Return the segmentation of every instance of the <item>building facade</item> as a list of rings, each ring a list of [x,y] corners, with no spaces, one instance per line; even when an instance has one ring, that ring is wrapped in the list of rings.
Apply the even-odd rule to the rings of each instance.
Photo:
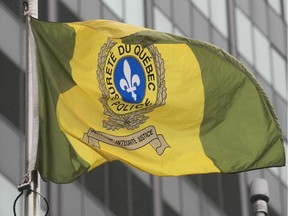
[[[230,53],[242,62],[257,78],[268,95],[277,113],[287,147],[287,0],[154,0],[50,0],[48,1],[39,1],[39,18],[43,20],[67,22],[102,18],[116,20],[205,41],[214,44]],[[249,201],[249,184],[256,178],[265,178],[268,182],[270,193],[269,211],[271,216],[287,216],[287,167],[264,169],[236,174],[220,174],[194,175],[182,177],[155,177],[127,166],[119,162],[114,162],[100,166],[71,184],[60,185],[41,181],[41,192],[48,200],[50,204],[50,215],[58,216],[93,216],[197,216],[246,216],[251,215],[252,207]],[[26,52],[26,24],[23,10],[22,1],[10,0],[0,0],[0,158],[0,215],[12,215],[13,202],[18,194],[17,186],[22,180],[25,170],[25,111],[26,101],[25,96]],[[17,205],[18,215],[24,215],[23,199]],[[46,207],[43,202],[41,211],[45,212]]]

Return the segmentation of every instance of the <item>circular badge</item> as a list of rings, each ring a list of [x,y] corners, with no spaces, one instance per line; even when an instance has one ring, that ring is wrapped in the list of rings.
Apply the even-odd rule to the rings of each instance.
[[[141,45],[138,45],[117,43],[109,38],[107,42],[103,45],[98,56],[97,76],[99,83],[99,87],[102,93],[100,100],[102,102],[104,109],[104,114],[108,116],[108,120],[103,120],[103,127],[113,130],[122,128],[133,129],[137,128],[141,124],[145,122],[148,117],[143,114],[153,111],[154,108],[164,105],[166,97],[166,91],[164,77],[164,63],[162,58],[156,47],[152,45],[144,49]]]

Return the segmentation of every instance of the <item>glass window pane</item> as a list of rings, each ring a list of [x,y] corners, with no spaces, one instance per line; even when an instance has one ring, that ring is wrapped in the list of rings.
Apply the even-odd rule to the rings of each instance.
[[[251,21],[245,16],[241,10],[237,9],[236,10],[236,21],[237,41],[237,47],[239,51],[247,60],[251,65],[253,62],[252,45],[252,41],[251,37],[252,33],[251,28],[252,28]]]
[[[100,2],[98,1],[90,0],[86,0],[84,1],[80,1],[80,13],[81,19],[86,20],[99,19],[100,17]]]
[[[142,182],[148,186],[152,185],[151,184],[150,174],[149,174],[138,169],[134,168],[130,166],[127,166],[127,170],[128,169],[132,172],[133,172],[134,175],[138,177],[136,178],[139,178]]]
[[[118,216],[125,216],[129,215],[129,209],[130,202],[128,192],[128,187],[131,187],[131,185],[128,185],[128,177],[127,173],[128,171],[126,167],[120,162],[119,161],[115,161],[115,162],[109,164],[109,204],[112,211]]]
[[[87,173],[84,177],[84,185],[87,190],[100,201],[103,203],[105,203],[106,199],[105,194],[105,187],[107,187],[107,179],[105,179],[105,168],[107,165],[108,164],[103,164],[105,165],[100,166],[95,169],[94,169]],[[97,184],[95,184],[95,179],[97,179]]]
[[[20,15],[21,19],[23,16],[23,14],[18,12],[20,12],[20,8],[22,11],[22,7],[23,8],[21,3],[20,5],[18,0],[2,0],[1,3],[3,2],[5,5],[9,7],[9,9],[15,13],[15,15]],[[1,4],[0,6],[1,8]]]
[[[183,215],[186,216],[191,216],[192,211],[193,213],[193,215],[201,215],[201,209],[202,195],[200,195],[198,191],[200,189],[195,189],[195,187],[191,184],[189,180],[182,180],[181,186],[182,186],[183,205]]]
[[[287,53],[287,45],[285,44],[287,40],[287,27],[279,16],[274,11],[270,10],[269,11],[269,24],[270,32],[269,30],[270,35],[269,35],[273,44],[274,44],[283,55],[286,55]]]
[[[61,0],[66,7],[70,9],[69,10],[75,14],[77,14],[78,10],[78,0]]]
[[[191,34],[190,33],[190,25],[191,27],[190,20],[190,7],[191,3],[186,0],[178,1],[180,0],[174,0],[173,3],[173,7],[174,21],[179,28],[187,35]]]
[[[162,179],[162,183],[163,197],[164,199],[175,211],[180,213],[181,212],[180,209],[179,184],[179,178],[175,177],[163,177]]]
[[[25,74],[0,50],[0,99],[1,103],[0,108],[0,113],[3,115],[18,128],[24,132],[25,125],[24,120],[25,116],[24,112],[25,106],[24,107],[25,101],[25,90],[24,86],[25,78]]]
[[[119,21],[119,17],[114,14],[116,13],[113,13],[110,9],[106,7],[102,7],[102,18],[105,19]]]
[[[266,1],[252,1],[253,5],[253,11],[252,15],[253,19],[256,24],[265,34],[266,35],[268,34],[267,25],[267,14],[266,12],[267,6],[265,2]]]
[[[268,2],[270,6],[271,7],[279,14],[281,14],[281,0],[268,0]]]
[[[277,92],[285,99],[287,98],[286,92],[287,84],[287,77],[286,62],[276,50],[272,49],[272,63],[274,79],[273,81],[274,81],[273,85]]]
[[[133,215],[142,216],[153,215],[153,194],[151,188],[149,187],[135,175],[131,172],[131,185],[132,201],[131,199],[132,205],[132,210],[133,214],[130,215]]]
[[[74,12],[65,5],[67,4],[65,4],[61,1],[59,1],[58,4],[58,9],[59,7],[58,12],[59,10],[58,15],[58,21],[65,22],[74,22],[80,19],[76,16],[75,12]]]
[[[193,36],[196,40],[197,39],[205,41],[210,42],[209,31],[209,23],[207,19],[197,10],[193,9],[192,16],[192,20],[193,24],[192,25],[194,29],[193,30]]]
[[[144,26],[145,25],[144,20],[144,4],[143,0],[136,0],[138,1],[132,0],[125,0],[125,17],[124,21],[127,23],[134,25],[140,26]]]
[[[236,0],[237,6],[239,6],[239,8],[241,8],[249,17],[251,9],[250,6],[251,1],[249,0]]]
[[[20,168],[19,166],[23,159],[22,157],[19,157],[21,150],[23,151],[23,140],[21,140],[21,136],[17,130],[16,132],[14,127],[9,127],[9,125],[3,120],[1,114],[0,116],[0,168],[1,172],[2,172],[10,179],[15,182],[18,182],[20,178],[21,180],[20,173]]]
[[[0,42],[1,40],[0,46],[0,50],[1,50],[17,65],[22,66],[21,63],[21,59],[20,46],[21,48],[20,39],[20,34],[23,30],[20,24],[16,18],[7,12],[8,11],[3,9],[0,3],[0,28],[6,30],[2,30],[0,36]],[[23,39],[23,43],[25,42]]]
[[[283,135],[287,138],[287,105],[283,99],[276,94],[274,100],[276,113],[278,117],[282,131]]]
[[[284,4],[283,8],[284,6],[284,17],[286,21],[287,24],[288,18],[287,11],[288,13],[287,8],[287,0],[282,1],[284,2],[283,6]]]
[[[202,184],[202,188],[201,188],[205,193],[208,196],[216,203],[219,205],[220,205],[221,199],[220,194],[220,190],[219,186],[220,184],[220,180],[217,174],[209,174],[201,176]]]
[[[112,0],[102,0],[103,3],[112,10],[112,12],[116,14],[116,16],[117,16],[121,19],[125,18],[122,16],[124,15],[123,12],[123,0],[116,0],[118,1]]]
[[[163,13],[164,13],[169,17],[171,17],[171,1],[169,0],[170,1],[164,0],[154,0],[155,4],[160,8],[162,9]]]
[[[216,31],[213,27],[212,32],[212,40],[213,44],[214,44],[227,51],[228,51],[228,44],[226,39],[221,35],[220,35],[218,31]]]
[[[286,166],[281,168],[280,167],[281,174],[281,178],[283,182],[286,186],[287,188],[288,184],[288,169],[287,162],[286,162]],[[287,153],[288,149],[288,145],[286,141],[284,146],[285,148],[286,161],[287,160],[288,156],[288,151]],[[287,212],[287,209],[286,210]]]
[[[268,39],[256,28],[254,28],[254,33],[255,53],[255,64],[257,71],[265,78],[263,79],[267,80],[270,84],[272,80],[271,76],[272,76],[271,72],[270,55],[270,47]]]
[[[214,26],[216,26],[219,31],[226,37],[228,37],[227,17],[227,8],[226,1],[224,0],[218,0],[216,1],[211,1],[211,9],[212,7],[211,14],[211,20]]]
[[[154,22],[154,26],[155,30],[161,31],[164,32],[172,33],[173,30],[173,26],[170,20],[156,7],[154,9],[154,18],[155,18]]]
[[[18,195],[19,193],[20,192],[16,189],[17,187],[4,176],[0,173],[0,192],[1,190],[0,197],[0,214],[4,216],[5,215],[12,215],[13,203],[13,202]],[[20,215],[24,215],[24,211],[23,200],[24,195],[19,199],[16,206],[16,213]]]
[[[163,210],[161,211],[163,211],[163,215],[166,216],[180,216],[177,212],[173,211],[175,210],[170,207],[172,206],[170,206],[165,202],[163,202],[162,206]]]
[[[191,0],[197,7],[198,8],[199,8],[202,13],[207,17],[209,17],[209,13],[208,0]]]
[[[240,197],[241,197],[240,193],[239,184],[239,175],[237,174],[223,174],[222,176],[221,174],[221,179],[220,183],[222,184],[222,188],[221,192],[223,197],[224,210],[227,215],[240,216],[242,216],[241,201]]]
[[[175,26],[173,34],[180,36],[185,36],[185,34],[180,30],[176,27]]]
[[[81,200],[82,198],[80,189],[74,184],[62,184],[61,187],[61,193],[62,191],[60,198],[61,196],[61,216],[80,215],[81,215],[81,204],[82,204]]]
[[[220,208],[218,208],[214,205],[209,205],[208,203],[204,202],[203,207],[203,215],[208,216],[223,216],[224,214],[225,213],[221,212]]]
[[[86,195],[85,197],[84,195],[84,208],[85,216],[97,215],[98,216],[105,216],[107,215],[105,211],[104,206],[102,208],[96,204],[97,202],[93,199],[90,197]]]

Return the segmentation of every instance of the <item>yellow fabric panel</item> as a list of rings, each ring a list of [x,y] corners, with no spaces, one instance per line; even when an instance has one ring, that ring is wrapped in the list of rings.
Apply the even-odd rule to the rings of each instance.
[[[121,129],[117,130],[108,130],[102,126],[102,121],[108,118],[103,114],[104,110],[102,103],[98,100],[102,95],[97,78],[98,55],[101,51],[101,47],[106,43],[108,38],[91,28],[76,24],[72,26],[76,29],[76,44],[73,58],[70,63],[72,70],[72,76],[77,85],[60,96],[57,106],[58,119],[62,130],[67,134],[70,141],[77,153],[91,165],[91,169],[106,161],[120,160],[151,174],[160,175],[181,175],[194,173],[217,172],[221,172],[204,153],[199,136],[201,123],[203,118],[204,106],[204,91],[202,83],[200,67],[191,49],[183,44],[161,44],[155,45],[164,61],[165,75],[165,83],[167,94],[165,105],[156,108],[151,112],[144,114],[148,117],[147,121],[134,130]],[[114,137],[123,137],[143,131],[153,125],[155,129],[156,136],[162,135],[169,146],[161,155],[157,154],[150,144],[144,145],[136,149],[128,150],[119,146],[112,145],[106,142],[99,142],[100,147],[92,147],[82,141],[84,134],[91,128],[102,133],[110,135]],[[113,25],[107,29],[112,36],[115,32],[116,37],[121,37],[122,33],[112,31]],[[115,39],[113,40],[121,45],[121,40]],[[88,26],[97,26],[97,23],[93,23]],[[175,63],[175,56],[180,56]],[[187,58],[180,58],[185,55]],[[176,111],[181,109],[181,113]]]

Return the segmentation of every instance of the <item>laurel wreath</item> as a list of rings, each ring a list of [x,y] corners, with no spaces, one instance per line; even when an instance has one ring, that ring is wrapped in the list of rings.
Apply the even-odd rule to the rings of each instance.
[[[113,39],[108,38],[107,42],[102,46],[98,55],[97,77],[99,84],[99,88],[102,93],[102,97],[98,100],[103,104],[104,111],[103,113],[108,116],[108,120],[103,120],[103,127],[109,130],[117,130],[121,128],[125,128],[129,130],[132,130],[137,128],[149,118],[144,114],[151,112],[157,107],[164,105],[167,96],[166,91],[164,76],[164,62],[157,48],[153,45],[146,47],[153,57],[157,74],[158,79],[157,80],[157,84],[158,88],[156,101],[154,105],[150,107],[139,110],[126,114],[120,114],[114,113],[108,104],[109,93],[105,86],[104,75],[104,71],[105,63],[109,53],[113,46],[118,43],[112,40]]]

